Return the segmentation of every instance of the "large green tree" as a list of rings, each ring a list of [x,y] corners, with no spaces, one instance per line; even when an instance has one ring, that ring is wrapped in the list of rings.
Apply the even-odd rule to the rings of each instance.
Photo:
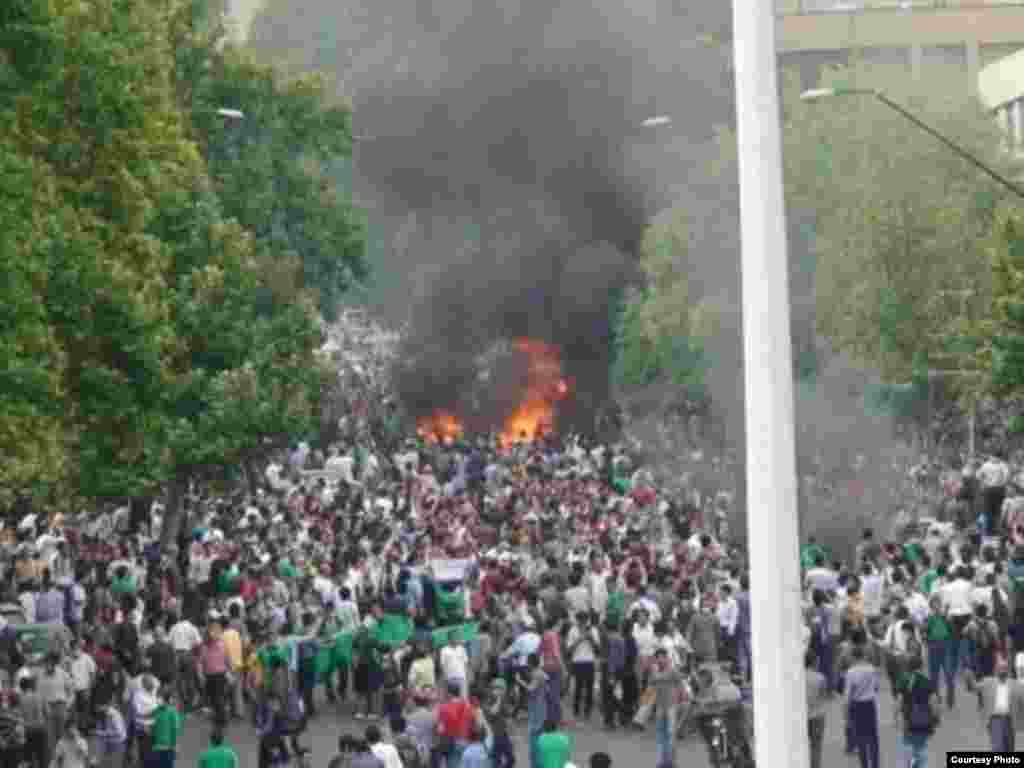
[[[172,485],[163,536],[172,545],[179,529],[182,491],[189,480],[213,470],[239,464],[249,469],[269,452],[316,428],[325,371],[315,353],[321,341],[318,314],[333,315],[341,293],[366,272],[359,216],[322,174],[324,165],[343,159],[349,148],[348,109],[329,106],[317,79],[284,81],[274,70],[254,64],[243,53],[222,44],[222,17],[217,5],[195,0],[182,4],[172,22],[171,37],[176,54],[174,81],[179,101],[210,173],[192,190],[189,207],[168,206],[160,226],[176,245],[170,282],[173,287],[171,314],[178,339],[172,361],[173,385],[169,388],[168,411],[171,425],[163,449]],[[243,112],[241,120],[224,120],[218,113],[223,107]]]
[[[365,212],[353,207],[341,180],[352,142],[350,105],[333,97],[323,76],[315,73],[288,76],[271,66],[259,65],[249,52],[224,43],[224,22],[220,4],[209,0],[189,0],[175,28],[179,98],[206,159],[224,216],[237,220],[253,237],[254,254],[268,270],[275,262],[286,259],[298,264],[301,287],[315,296],[318,310],[329,320],[334,319],[344,294],[367,277]],[[226,124],[218,112],[222,107],[242,111],[244,118]]]
[[[323,179],[322,165],[348,150],[347,110],[327,106],[315,81],[285,82],[217,44],[217,4],[187,0],[155,4],[116,0],[12,0],[0,9],[0,218],[3,223],[0,346],[6,362],[0,377],[0,448],[7,458],[0,470],[0,504],[31,493],[95,499],[150,494],[169,480],[176,500],[188,479],[228,464],[247,461],[315,427],[325,372],[314,352],[320,343],[319,316],[364,268],[357,216]],[[215,116],[219,106],[248,108],[247,117],[263,116],[274,140],[258,139],[266,164],[253,170],[233,149],[247,145]],[[178,522],[174,503],[166,533],[172,538]],[[261,202],[250,207],[247,192]]]
[[[996,203],[1008,194],[1005,189],[896,112],[870,96],[845,96],[819,102],[803,102],[792,83],[786,94],[784,144],[788,209],[812,214],[811,248],[814,261],[817,327],[836,346],[878,370],[887,382],[909,382],[927,366],[959,369],[969,357],[972,323],[984,314],[992,293],[984,246],[992,226]],[[879,88],[936,129],[997,168],[1013,172],[996,124],[984,111],[965,78],[940,71],[927,73],[917,80],[898,68],[859,66],[827,73],[824,87]]]
[[[4,361],[0,375],[0,450],[5,458],[0,464],[0,506],[5,506],[19,497],[30,497],[60,480],[67,465],[60,404],[64,363],[63,351],[49,322],[46,306],[39,299],[47,290],[49,274],[49,255],[38,235],[48,227],[45,217],[55,204],[53,177],[45,166],[19,155],[9,143],[0,141],[0,230],[5,234],[0,240],[0,356]]]
[[[40,278],[31,283],[33,301],[37,301],[61,354],[51,356],[51,373],[57,373],[62,438],[67,454],[68,488],[89,498],[134,493],[160,479],[159,456],[148,449],[147,436],[159,429],[165,357],[173,333],[168,325],[165,276],[170,250],[148,231],[159,200],[199,166],[200,157],[185,136],[168,77],[170,57],[162,8],[120,0],[94,0],[90,2],[14,0],[5,5],[0,43],[5,59],[1,131],[6,147],[37,173],[50,201],[37,201],[30,240],[39,255]],[[4,184],[17,184],[18,176],[6,176]]]

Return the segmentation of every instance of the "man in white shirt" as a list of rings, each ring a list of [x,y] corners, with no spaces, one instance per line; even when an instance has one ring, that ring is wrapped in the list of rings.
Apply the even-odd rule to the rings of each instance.
[[[926,622],[930,612],[927,598],[917,590],[912,590],[904,603],[905,606],[911,619],[918,628],[923,628]]]
[[[993,615],[993,586],[987,584],[973,587],[970,596],[970,603],[973,611],[980,605],[986,606],[987,615]]]
[[[192,703],[192,697],[198,685],[194,652],[202,643],[202,638],[197,628],[187,619],[183,617],[171,627],[168,636],[168,641],[173,649],[177,658],[179,695],[186,708]]]
[[[590,592],[587,587],[583,586],[581,576],[574,574],[572,577],[572,585],[566,591],[564,595],[568,611],[570,616],[574,616],[580,613],[585,613],[590,614],[592,609]]]
[[[811,595],[816,590],[828,593],[834,590],[838,587],[838,578],[835,572],[826,566],[826,562],[824,556],[818,555],[815,559],[813,567],[807,571],[805,582],[805,588]]]
[[[957,569],[955,578],[940,588],[939,592],[944,610],[951,625],[952,631],[952,646],[953,652],[951,656],[952,675],[955,677],[960,665],[967,662],[965,645],[963,641],[965,630],[973,615],[970,601],[973,586],[967,577],[966,569],[962,566]]]
[[[335,479],[340,480],[348,484],[352,484],[354,480],[353,474],[354,460],[352,456],[342,455],[335,449],[331,457],[325,462],[324,469],[327,472]]]
[[[572,664],[572,672],[575,683],[574,696],[574,715],[577,719],[581,717],[589,721],[593,708],[593,692],[595,681],[596,662],[600,646],[600,639],[597,630],[591,626],[589,615],[581,612],[576,615],[576,619],[567,636],[566,648]]]
[[[738,606],[733,594],[733,590],[730,585],[724,584],[721,588],[721,598],[718,605],[717,612],[717,616],[722,630],[726,637],[730,638],[734,637],[738,620]]]
[[[391,744],[382,743],[380,728],[372,723],[366,730],[366,741],[369,745],[372,752],[381,762],[385,768],[403,768],[403,764],[396,747]]]
[[[441,649],[440,656],[441,669],[448,686],[457,685],[460,692],[460,697],[465,698],[468,693],[468,673],[469,661],[466,649],[460,642],[454,631],[449,634],[449,643]]]
[[[97,676],[97,666],[93,657],[83,651],[79,642],[76,638],[72,643],[70,654],[70,670],[75,692],[75,703],[76,711],[81,717],[85,717],[88,713],[89,696]]]
[[[597,614],[598,621],[604,622],[608,599],[607,578],[603,569],[603,565],[599,557],[591,557],[591,571],[588,576],[588,585],[592,611]]]
[[[978,477],[981,487],[983,499],[986,530],[987,534],[992,534],[1001,517],[1002,507],[1006,494],[1006,485],[1009,480],[1010,472],[1009,467],[1001,456],[992,456],[978,469]]]
[[[886,632],[883,642],[884,647],[891,652],[900,655],[906,654],[908,647],[909,638],[907,633],[904,628],[909,624],[913,625],[910,620],[909,613],[902,605],[897,611],[896,620],[891,623]]]
[[[1000,657],[996,662],[994,675],[986,677],[973,686],[968,680],[968,690],[977,694],[982,722],[987,728],[990,737],[992,750],[996,752],[1013,752],[1015,748],[1015,733],[1017,725],[1024,717],[1024,685],[1018,680],[1009,679],[1009,669],[1006,660]]]
[[[862,569],[861,590],[863,597],[865,618],[870,621],[881,617],[884,599],[884,584],[882,576],[875,571],[869,564],[865,563]]]
[[[25,618],[25,623],[30,624],[36,623],[36,609],[35,611],[36,601],[35,594],[25,585],[19,595],[19,603],[22,609],[22,612]]]
[[[972,614],[971,599],[974,587],[966,577],[966,570],[962,567],[957,570],[955,579],[942,587],[940,593],[943,603],[943,607],[952,622],[961,621],[965,627]]]

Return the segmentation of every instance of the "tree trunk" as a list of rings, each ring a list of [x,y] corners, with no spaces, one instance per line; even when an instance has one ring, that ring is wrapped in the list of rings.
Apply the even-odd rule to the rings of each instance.
[[[259,479],[257,472],[256,463],[252,456],[247,456],[243,457],[242,464],[245,473],[249,495],[252,499],[256,497],[260,486]]]
[[[154,499],[150,496],[144,496],[142,497],[132,497],[129,504],[130,512],[130,530],[133,535],[137,534],[143,525],[147,525],[151,523],[151,511]]]
[[[172,564],[177,562],[178,541],[184,515],[184,498],[188,488],[188,475],[182,472],[175,475],[170,485],[161,534],[160,547],[161,554],[168,556]]]

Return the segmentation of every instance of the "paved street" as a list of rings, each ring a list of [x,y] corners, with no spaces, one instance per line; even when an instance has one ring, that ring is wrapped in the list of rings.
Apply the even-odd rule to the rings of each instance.
[[[618,731],[609,733],[599,727],[600,719],[595,715],[592,724],[578,726],[572,730],[576,738],[575,763],[584,768],[591,752],[603,750],[611,754],[615,766],[622,768],[655,768],[655,752],[653,728],[644,733]],[[961,692],[956,710],[945,712],[940,732],[931,741],[929,765],[946,766],[946,752],[952,750],[988,750],[988,742],[977,715],[976,700]],[[323,768],[335,753],[338,736],[344,733],[360,733],[366,726],[366,722],[353,720],[346,709],[323,707],[303,741],[312,747],[312,768]],[[830,713],[827,726],[823,765],[827,768],[859,765],[856,758],[844,756],[843,727],[840,706],[836,701]],[[882,760],[883,766],[904,766],[899,741],[899,732],[893,725],[891,698],[885,692],[880,720]],[[208,737],[209,726],[204,716],[190,718],[187,724],[178,766],[193,766]],[[246,724],[234,724],[229,733],[229,741],[238,750],[241,763],[246,768],[257,767],[257,739],[254,729]],[[680,768],[706,768],[709,764],[703,743],[696,737],[678,745],[676,765]],[[517,757],[519,764],[525,768],[528,760],[524,735],[525,723],[518,726]]]

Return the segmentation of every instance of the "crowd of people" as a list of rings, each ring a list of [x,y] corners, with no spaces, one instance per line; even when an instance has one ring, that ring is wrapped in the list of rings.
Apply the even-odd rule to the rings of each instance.
[[[304,733],[316,718],[345,717],[333,768],[507,768],[526,760],[532,768],[562,768],[575,761],[573,729],[582,725],[654,733],[658,768],[675,764],[675,744],[692,722],[714,761],[721,746],[713,728],[723,720],[740,756],[751,761],[751,600],[745,555],[728,534],[730,487],[706,500],[662,491],[628,449],[575,436],[538,436],[534,441],[405,439],[393,405],[372,418],[355,408],[340,421],[336,441],[321,452],[299,443],[267,468],[259,484],[225,494],[191,488],[177,547],[160,548],[164,510],[159,503],[141,518],[124,507],[74,515],[36,513],[4,522],[0,635],[0,762],[5,766],[174,766],[184,722],[206,709],[213,724],[210,747],[198,758],[202,768],[233,768],[239,761],[229,742],[237,727],[258,729],[260,768],[329,760],[304,746]],[[920,766],[943,710],[959,706],[961,688],[981,696],[994,748],[1012,748],[1016,717],[1024,717],[1024,672],[1024,547],[1024,503],[1008,463],[993,458],[944,484],[949,500],[934,519],[889,539],[867,531],[853,558],[835,559],[812,539],[804,548],[809,737],[814,765],[820,767],[823,724],[831,699],[845,696],[847,747],[866,766],[878,766],[878,700],[883,676],[900,706],[909,765]],[[517,754],[515,735],[525,729],[528,754]],[[587,756],[594,768],[610,765],[608,753]]]

